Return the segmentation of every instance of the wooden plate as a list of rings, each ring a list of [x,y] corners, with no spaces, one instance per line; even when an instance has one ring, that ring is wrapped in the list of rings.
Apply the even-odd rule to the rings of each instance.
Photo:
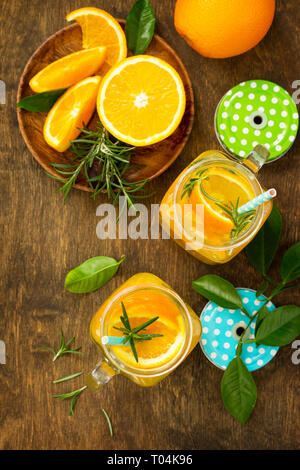
[[[161,174],[172,164],[182,151],[192,129],[194,114],[194,100],[192,86],[187,72],[182,62],[174,50],[159,36],[155,35],[146,53],[164,59],[178,71],[184,83],[187,101],[186,110],[180,125],[172,135],[163,141],[147,147],[143,147],[135,150],[131,160],[133,165],[141,165],[128,170],[127,179],[134,182],[145,179],[151,180]],[[18,101],[25,97],[33,94],[29,86],[30,79],[39,71],[50,63],[66,55],[81,49],[82,34],[79,24],[73,24],[64,28],[48,38],[36,51],[29,60],[20,79],[17,98]],[[47,113],[30,112],[17,108],[18,119],[21,132],[27,146],[34,157],[46,171],[56,176],[57,174],[50,163],[69,163],[75,155],[69,150],[63,153],[59,153],[47,145],[43,137],[43,128]],[[81,175],[74,186],[87,192],[92,190]],[[99,120],[96,112],[87,127],[94,128]],[[124,29],[125,21],[120,20],[120,23]]]

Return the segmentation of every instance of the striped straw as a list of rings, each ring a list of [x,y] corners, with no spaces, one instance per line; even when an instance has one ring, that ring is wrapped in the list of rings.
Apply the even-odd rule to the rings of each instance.
[[[124,345],[123,340],[124,342],[124,337],[105,336],[102,336],[102,344],[105,345]]]
[[[275,189],[273,188],[269,190],[268,190],[239,208],[238,211],[239,214],[243,214],[258,207],[262,204],[272,199],[272,198],[276,197],[277,193]]]

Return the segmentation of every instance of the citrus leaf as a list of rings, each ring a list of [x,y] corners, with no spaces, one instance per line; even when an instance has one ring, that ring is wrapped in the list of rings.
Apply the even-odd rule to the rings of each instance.
[[[300,241],[289,248],[284,254],[281,265],[281,269],[282,279],[284,284],[293,281],[299,277],[300,277]]]
[[[216,275],[206,275],[194,281],[193,280],[192,285],[195,290],[206,298],[214,302],[221,307],[225,308],[234,309],[239,309],[243,307],[242,301],[237,291],[233,285],[228,281]]]
[[[155,17],[152,6],[148,0],[138,0],[134,5],[130,11],[127,17],[125,29],[126,36],[128,47],[134,55],[143,54],[149,45],[152,39],[154,33],[155,23]]]
[[[49,112],[52,107],[57,100],[66,90],[66,88],[62,89],[59,89],[51,91],[41,93],[26,97],[21,100],[17,103],[17,107],[24,109],[28,111],[41,112]]]
[[[282,224],[282,220],[281,215],[275,203],[273,203],[273,208],[270,215],[256,236],[248,245],[245,250],[248,257],[253,266],[263,275],[266,275],[269,269],[277,250],[281,234]]]
[[[104,256],[100,256],[98,257],[91,258],[69,272],[66,277],[65,284],[65,288],[72,293],[86,293],[94,291],[105,285],[116,273],[120,264],[125,260],[125,256],[118,262],[112,258]]]
[[[243,362],[238,356],[231,361],[223,375],[221,386],[221,390],[223,402],[227,410],[239,421],[243,424],[246,423],[254,408],[257,398],[257,392],[256,385],[252,376]]]
[[[287,306],[282,306],[276,309],[268,315],[264,317],[257,329],[256,340],[257,343],[269,346],[284,346],[292,342],[300,333],[300,307],[292,305],[285,305]]]

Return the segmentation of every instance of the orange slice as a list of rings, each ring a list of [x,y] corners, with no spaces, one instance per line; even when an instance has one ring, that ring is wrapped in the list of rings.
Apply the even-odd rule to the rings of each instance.
[[[68,88],[74,84],[85,78],[95,74],[100,68],[104,62],[107,50],[106,47],[95,47],[95,48],[84,50],[70,54],[50,64],[39,72],[30,80],[29,84],[32,90],[37,93],[63,88]]]
[[[153,56],[139,55],[126,59],[109,71],[103,80],[100,89],[97,104],[97,108],[100,119],[105,128],[119,140],[135,146],[151,145],[164,139],[173,133],[178,126],[184,114],[186,101],[184,88],[181,78],[174,68],[164,61]]]
[[[164,319],[160,317],[160,318],[141,333],[162,334],[162,337],[153,338],[151,341],[136,341],[135,344],[138,357],[139,360],[137,365],[130,346],[113,346],[113,350],[120,360],[125,363],[135,367],[150,368],[155,368],[163,365],[172,360],[179,351],[184,341],[184,325],[182,325],[182,331],[177,329]],[[149,320],[151,317],[145,315],[141,316],[130,316],[130,321],[131,329]],[[111,329],[111,334],[115,336],[122,336],[122,333],[115,329]],[[111,326],[123,327],[122,322],[118,322]]]
[[[81,133],[78,128],[82,128],[84,124],[88,123],[94,111],[101,77],[97,76],[86,78],[66,91],[55,104],[48,114],[44,127],[44,137],[49,146],[60,152],[64,152],[70,145],[70,141],[76,138]]]
[[[158,316],[159,318],[140,333],[160,334],[164,336],[154,338],[148,341],[136,341],[135,343],[139,361],[136,362],[130,346],[112,346],[114,354],[123,362],[137,368],[155,368],[170,362],[177,354],[180,350],[184,342],[186,334],[186,328],[183,316],[177,304],[174,300],[163,294],[150,289],[141,289],[127,294],[125,298],[123,299],[130,323],[131,328],[135,328],[150,319]],[[113,327],[123,327],[120,320],[120,315],[122,315],[121,303],[116,303],[110,312],[107,334],[113,336],[117,335],[122,336],[122,332]]]
[[[232,201],[234,205],[239,197],[239,205],[243,205],[254,197],[253,190],[247,181],[240,175],[235,175],[222,168],[212,168],[205,173],[210,179],[202,182],[205,192],[215,199],[225,202]],[[190,200],[192,204],[204,204],[204,225],[206,236],[209,232],[220,233],[224,235],[229,233],[234,226],[233,222],[219,206],[213,201],[205,196],[201,190],[200,185],[196,184],[190,196]]]
[[[127,46],[125,33],[118,22],[109,13],[97,8],[89,7],[75,10],[70,13],[66,16],[67,21],[71,21],[75,20],[81,26],[82,32],[82,44],[83,48],[89,48],[97,46],[107,46],[107,57],[103,68],[106,73],[111,67],[119,62],[127,56]]]

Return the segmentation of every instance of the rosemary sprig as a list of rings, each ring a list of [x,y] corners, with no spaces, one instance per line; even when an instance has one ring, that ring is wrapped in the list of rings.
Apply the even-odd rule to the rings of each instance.
[[[211,178],[209,176],[203,175],[207,170],[207,168],[196,173],[197,176],[190,179],[188,183],[184,186],[182,194],[181,199],[185,196],[186,192],[190,196],[196,184],[199,184],[201,191],[204,196],[212,201],[225,212],[226,215],[233,221],[234,227],[231,231],[230,236],[232,240],[238,237],[252,220],[256,212],[255,208],[244,214],[238,214],[239,202],[239,197],[237,200],[236,204],[234,204],[230,201],[226,203],[213,197],[206,192],[203,185],[203,181],[207,181]],[[231,172],[235,173],[234,171]]]
[[[84,373],[83,372],[79,372],[74,374],[58,379],[53,381],[53,384],[56,384],[64,382],[80,376]]]
[[[123,315],[119,317],[121,321],[125,328],[121,327],[122,328],[114,327],[114,328],[122,332],[124,336],[123,344],[129,343],[133,353],[136,362],[138,362],[138,357],[135,345],[135,341],[150,340],[157,337],[162,337],[162,334],[154,334],[140,333],[140,331],[144,330],[153,323],[159,318],[158,316],[151,319],[138,326],[133,329],[131,327],[127,313],[123,302],[121,302],[122,309]]]
[[[108,424],[109,429],[111,437],[113,437],[113,435],[114,435],[112,426],[110,418],[108,414],[105,409],[102,409],[102,411],[105,417]]]
[[[54,356],[53,357],[53,362],[54,362],[61,356],[65,354],[82,354],[82,352],[78,350],[82,347],[80,346],[74,349],[68,349],[68,348],[75,338],[75,336],[71,336],[73,337],[65,343],[65,340],[62,329],[60,327],[60,343],[59,348],[57,352],[51,347],[46,346],[44,347],[40,347],[39,350],[48,350],[52,352]]]
[[[216,205],[220,207],[231,219],[235,226],[231,231],[231,238],[234,239],[238,237],[252,220],[256,212],[255,208],[244,214],[238,214],[239,202],[239,197],[235,205],[231,202],[224,204],[220,202],[216,202]]]
[[[135,194],[139,192],[144,192],[144,187],[148,181],[147,179],[136,182],[131,182],[127,180],[125,174],[128,169],[134,167],[131,164],[131,154],[134,148],[129,146],[122,142],[113,140],[103,126],[99,123],[97,131],[91,131],[84,127],[81,131],[82,137],[75,140],[71,141],[71,148],[76,157],[68,164],[53,163],[52,166],[62,177],[57,177],[47,173],[52,178],[63,183],[63,186],[57,190],[63,192],[65,201],[71,189],[76,182],[80,174],[83,174],[88,184],[93,191],[92,196],[94,199],[101,193],[106,191],[109,199],[113,199],[113,204],[116,205],[121,195],[125,196],[128,206],[134,206],[134,200],[144,197],[149,197],[151,194]]]
[[[68,393],[57,395],[53,395],[53,398],[57,398],[63,400],[70,399],[71,397],[71,402],[69,411],[69,415],[74,415],[74,407],[76,403],[78,398],[83,391],[88,387],[86,386],[84,386],[79,389]]]
[[[195,177],[190,178],[190,180],[184,185],[183,190],[181,197],[182,200],[187,193],[189,197],[190,196],[196,184],[198,184],[205,180],[209,180],[209,177],[207,176],[203,176],[203,175],[208,169],[206,168],[201,170],[200,170],[197,172]]]

